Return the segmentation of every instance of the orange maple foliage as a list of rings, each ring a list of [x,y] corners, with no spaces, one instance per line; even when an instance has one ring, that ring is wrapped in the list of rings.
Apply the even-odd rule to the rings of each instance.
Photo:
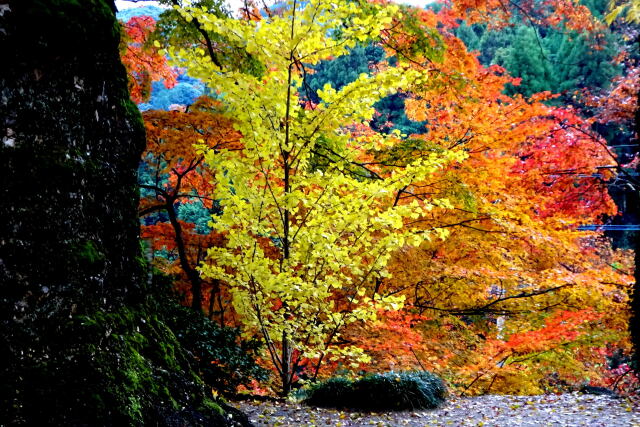
[[[143,158],[148,167],[153,168],[156,179],[151,189],[157,193],[141,200],[141,210],[144,211],[165,203],[169,197],[184,203],[201,202],[208,208],[212,208],[212,200],[208,197],[212,192],[215,181],[208,168],[203,167],[203,156],[198,150],[198,145],[216,149],[239,150],[243,147],[240,142],[241,136],[233,127],[233,122],[218,112],[219,102],[203,95],[186,111],[171,111],[151,110],[143,113],[147,139],[147,146]]]
[[[162,249],[178,254],[172,258],[155,258],[157,265],[166,273],[180,277],[175,285],[194,309],[206,308],[212,316],[215,304],[222,323],[226,306],[224,302],[224,288],[218,283],[204,283],[195,267],[206,257],[206,248],[221,245],[224,241],[224,236],[211,232],[205,234],[196,232],[195,225],[178,219],[177,208],[182,204],[198,203],[206,209],[215,209],[215,203],[211,197],[215,184],[215,178],[205,164],[198,147],[205,147],[215,149],[242,150],[241,136],[233,127],[233,122],[219,113],[219,103],[209,97],[201,97],[185,111],[148,111],[143,114],[147,135],[147,147],[143,156],[144,166],[152,180],[141,185],[146,194],[140,201],[140,216],[145,217],[157,212],[163,212],[169,216],[169,222],[159,222],[142,225],[142,236],[149,240],[154,250]]]
[[[411,184],[398,194],[397,203],[426,202],[445,197],[453,204],[455,210],[435,208],[411,224],[423,223],[425,230],[446,229],[450,233],[446,240],[435,240],[397,254],[390,267],[392,276],[375,289],[382,294],[405,294],[409,303],[405,316],[416,310],[433,320],[410,328],[411,332],[421,331],[423,338],[408,351],[398,344],[392,355],[379,350],[378,332],[355,332],[351,338],[377,355],[370,368],[384,370],[395,358],[412,367],[420,360],[425,367],[442,373],[468,392],[540,392],[543,381],[555,368],[547,361],[559,356],[572,343],[589,342],[592,347],[614,342],[627,349],[628,294],[633,279],[629,273],[610,266],[619,263],[629,266],[630,254],[610,250],[609,244],[595,233],[577,231],[577,225],[597,223],[602,215],[615,215],[617,209],[606,189],[616,159],[603,139],[592,133],[589,121],[582,119],[574,109],[547,106],[544,102],[554,96],[546,92],[529,98],[504,95],[505,84],[519,84],[499,66],[484,67],[441,22],[442,15],[423,10],[416,14],[426,27],[440,27],[439,36],[447,47],[440,61],[425,60],[414,53],[411,64],[431,70],[431,79],[413,91],[406,103],[407,116],[426,123],[425,133],[408,137],[403,150],[362,153],[362,161],[379,175],[415,156],[426,156],[444,149],[464,148],[469,158],[436,174],[427,182]],[[566,369],[557,369],[565,378],[589,372],[592,378],[606,374],[590,370],[595,358],[570,350]],[[497,364],[496,356],[502,353],[539,361],[537,366],[517,363]],[[397,315],[381,316],[385,339],[391,342]],[[475,382],[470,372],[489,369],[490,374]],[[585,332],[599,324],[607,333],[590,336]],[[368,129],[354,126],[354,138],[365,138]],[[506,324],[501,332],[495,325],[500,317]],[[403,46],[384,44],[391,52]],[[448,334],[434,329],[446,326]],[[396,27],[393,33],[408,34]]]
[[[151,82],[156,81],[163,81],[166,88],[173,88],[177,82],[177,72],[169,66],[166,57],[159,52],[159,48],[153,45],[149,39],[155,28],[155,21],[152,17],[143,15],[134,17],[123,25],[124,34],[121,43],[121,59],[128,72],[129,80],[129,89],[132,100],[137,103],[146,102],[151,94]]]
[[[481,345],[481,351],[477,353],[475,360],[458,371],[458,380],[463,381],[468,378],[462,393],[476,393],[479,389],[486,393],[493,390],[524,394],[540,391],[541,372],[534,364],[530,364],[530,360],[540,356],[539,363],[545,353],[556,350],[564,351],[569,345],[574,345],[579,337],[587,335],[589,322],[595,321],[601,317],[589,309],[574,311],[558,311],[547,318],[543,326],[538,329],[524,331],[512,334],[507,340],[495,339],[487,339]]]
[[[575,31],[592,31],[604,25],[594,18],[587,7],[576,0],[546,0],[542,2],[527,1],[523,2],[505,2],[501,0],[446,0],[442,2],[447,6],[446,13],[451,14],[458,19],[464,19],[468,24],[481,22],[486,23],[493,28],[499,28],[509,25],[510,20],[516,17],[530,23],[566,28]]]
[[[362,347],[372,358],[372,363],[360,366],[360,370],[373,371],[419,369],[424,368],[422,357],[426,340],[419,326],[430,320],[430,318],[415,311],[404,310],[395,311],[379,311],[377,321],[368,326],[356,325],[350,329],[344,337],[345,340],[358,342]],[[326,368],[330,371],[337,368],[330,366]]]

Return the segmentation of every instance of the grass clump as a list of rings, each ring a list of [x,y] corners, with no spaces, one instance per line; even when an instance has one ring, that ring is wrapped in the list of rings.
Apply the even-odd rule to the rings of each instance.
[[[445,403],[447,392],[443,381],[432,373],[421,371],[407,371],[405,372],[389,372],[381,374],[370,374],[356,380],[340,377],[331,378],[311,386],[305,393],[303,401],[310,406],[341,408],[369,411],[394,410],[434,409]]]

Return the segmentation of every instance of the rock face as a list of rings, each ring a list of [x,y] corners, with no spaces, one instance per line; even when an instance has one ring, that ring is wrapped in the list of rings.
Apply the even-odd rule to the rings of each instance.
[[[0,420],[6,424],[61,425],[227,425],[226,416],[218,404],[206,398],[203,385],[191,368],[191,363],[162,319],[162,307],[146,282],[138,235],[136,170],[144,145],[144,130],[138,110],[129,100],[125,70],[119,60],[120,29],[115,19],[113,0],[0,0],[0,144],[0,361]]]

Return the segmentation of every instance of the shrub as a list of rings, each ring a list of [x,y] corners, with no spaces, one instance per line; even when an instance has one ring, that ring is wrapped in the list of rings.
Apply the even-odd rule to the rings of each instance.
[[[259,345],[257,340],[244,340],[240,338],[240,332],[238,328],[221,327],[204,316],[190,309],[175,303],[169,317],[169,325],[182,345],[195,356],[198,364],[197,369],[204,382],[224,394],[234,394],[239,385],[249,385],[253,379],[260,381],[265,380],[268,376],[268,371],[257,365],[255,358]]]
[[[446,388],[442,380],[435,375],[428,372],[406,371],[408,372],[391,372],[380,374],[369,374],[355,381],[340,377],[332,378],[318,383],[310,387],[305,393],[304,402],[312,406],[344,408],[370,411],[377,410],[433,409],[444,403],[447,393]]]

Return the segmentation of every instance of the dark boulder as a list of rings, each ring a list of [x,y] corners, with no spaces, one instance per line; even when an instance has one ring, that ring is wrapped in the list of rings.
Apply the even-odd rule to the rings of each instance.
[[[11,0],[0,2],[0,118],[0,361],[0,419],[3,424],[55,425],[230,425],[229,414],[217,403],[194,372],[192,362],[162,318],[162,301],[148,285],[139,241],[137,167],[145,143],[144,130],[138,110],[128,97],[126,73],[119,59],[120,28],[115,18],[113,0]],[[238,421],[248,425],[246,417]]]

